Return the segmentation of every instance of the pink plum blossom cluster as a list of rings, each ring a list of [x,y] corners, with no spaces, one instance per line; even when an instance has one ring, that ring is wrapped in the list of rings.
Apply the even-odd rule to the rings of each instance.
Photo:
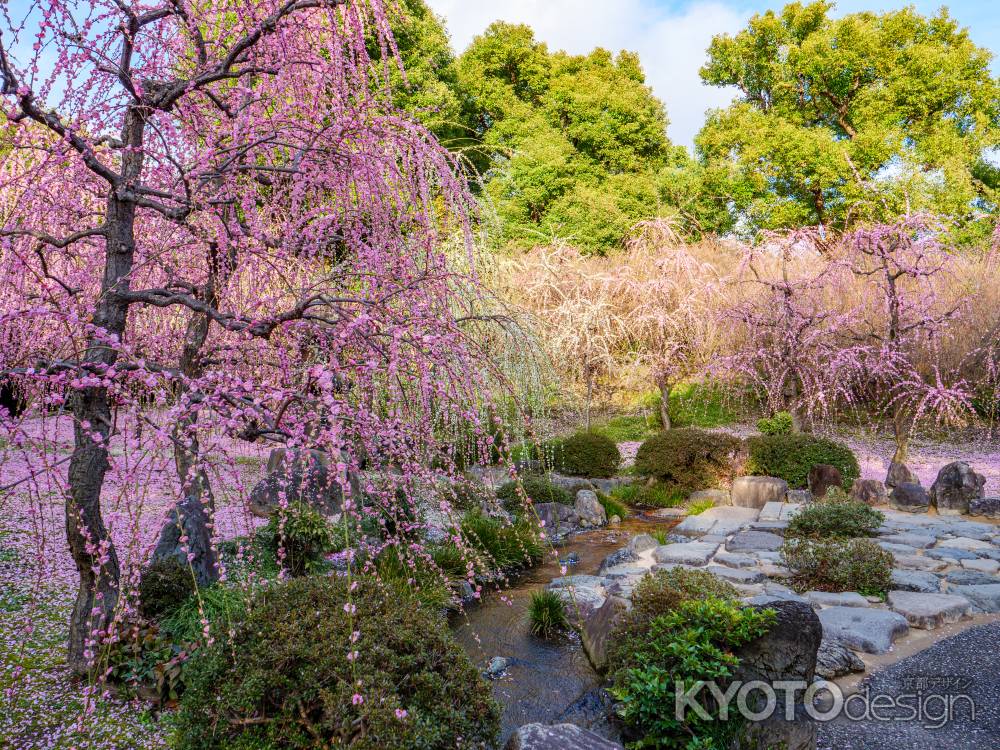
[[[289,456],[315,449],[331,457],[331,479],[343,492],[345,517],[360,533],[365,514],[377,514],[386,532],[377,545],[396,545],[406,560],[430,557],[418,542],[420,501],[456,475],[455,434],[465,435],[478,453],[489,449],[490,391],[504,380],[473,335],[488,317],[472,263],[473,204],[458,164],[426,131],[385,104],[388,67],[399,62],[381,1],[310,0],[51,0],[17,18],[11,5],[0,7],[0,91],[9,127],[0,146],[0,374],[28,408],[1,416],[0,503],[22,503],[28,528],[40,533],[54,494],[63,502],[66,540],[79,583],[69,631],[69,664],[77,673],[89,673],[134,607],[137,570],[167,537],[200,579],[224,579],[227,573],[214,551],[226,530],[249,527],[246,481],[239,460],[268,446],[285,446]],[[164,488],[172,506],[148,513],[152,487]],[[461,246],[466,257],[457,265],[444,247]],[[468,550],[456,523],[449,540]]]

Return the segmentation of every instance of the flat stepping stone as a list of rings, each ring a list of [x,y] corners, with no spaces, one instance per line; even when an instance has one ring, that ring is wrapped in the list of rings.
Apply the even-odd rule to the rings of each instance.
[[[891,585],[895,590],[925,593],[936,593],[940,591],[940,580],[938,576],[930,572],[898,569],[893,569],[891,576]]]
[[[762,563],[759,568],[761,572],[769,578],[776,579],[790,579],[793,575],[792,573],[787,567],[772,563]]]
[[[895,562],[896,568],[934,572],[944,570],[949,565],[946,561],[920,555],[911,555],[909,556],[895,556]]]
[[[691,542],[659,546],[653,550],[653,556],[657,563],[674,563],[698,566],[704,566],[719,548],[719,544],[700,542]]]
[[[950,549],[955,549],[976,552],[980,550],[990,550],[995,549],[994,545],[990,542],[966,537],[959,537],[957,538],[938,541],[937,547],[946,547]]]
[[[1000,571],[1000,562],[990,559],[976,559],[974,560],[961,560],[961,566],[965,569],[992,575]]]
[[[934,546],[937,537],[923,534],[897,533],[884,536],[881,541],[897,545],[906,545],[910,547],[924,549]]]
[[[757,521],[750,523],[748,528],[751,530],[768,532],[783,535],[789,526],[789,521],[782,521]]]
[[[1000,612],[1000,582],[991,584],[973,585],[962,585],[952,586],[950,590],[967,598],[976,610],[987,613],[995,613]]]
[[[946,547],[937,547],[925,551],[926,556],[934,559],[954,561],[956,562],[967,559],[976,559],[980,556],[973,552],[961,549]]]
[[[909,545],[903,544],[892,543],[884,541],[879,541],[878,544],[881,548],[895,555],[915,555],[918,553],[917,548]]]
[[[727,544],[726,548],[728,552],[773,551],[780,549],[784,543],[783,537],[772,533],[760,531],[746,531],[737,533]]]
[[[633,564],[626,564],[613,566],[602,572],[603,578],[612,580],[633,577],[640,577],[646,575],[653,566],[651,559],[649,565]]]
[[[733,568],[752,568],[756,566],[758,562],[758,558],[747,554],[739,553],[735,553],[724,551],[720,551],[714,557],[713,562]]]
[[[856,592],[842,592],[838,593],[817,591],[809,591],[805,595],[809,602],[815,606],[830,607],[836,606],[855,607],[868,607],[870,604],[865,597]]]
[[[700,537],[710,532],[717,523],[715,519],[709,518],[705,518],[703,514],[693,516],[689,516],[685,519],[673,529],[674,533],[692,537]]]
[[[890,591],[887,600],[890,609],[904,616],[911,627],[920,629],[931,630],[956,622],[965,617],[970,616],[972,607],[969,599],[964,596],[951,594],[907,592],[908,591]]]
[[[890,650],[893,642],[908,632],[909,628],[906,618],[897,613],[881,609],[854,607],[832,607],[821,610],[818,614],[823,630],[824,638],[835,640],[854,650],[874,654],[886,653]]]
[[[996,526],[984,523],[968,521],[953,521],[945,526],[950,532],[962,537],[983,541],[989,541],[997,534],[997,530]]]
[[[706,570],[716,576],[734,583],[746,585],[760,583],[762,583],[768,579],[760,570],[749,570],[732,568],[720,565],[709,565]]]
[[[960,570],[950,571],[944,575],[944,579],[948,584],[955,585],[988,585],[1000,582],[996,577],[976,571],[966,570]]]
[[[594,588],[604,586],[604,578],[592,575],[584,575],[580,574],[561,577],[553,579],[547,586],[551,589],[571,587],[587,587]]]
[[[762,522],[767,521],[780,521],[782,507],[786,504],[782,502],[767,502],[760,511],[758,520]]]

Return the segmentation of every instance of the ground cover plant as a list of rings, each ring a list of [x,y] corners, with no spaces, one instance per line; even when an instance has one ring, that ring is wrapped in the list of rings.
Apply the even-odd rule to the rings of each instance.
[[[792,518],[786,531],[786,537],[821,539],[869,537],[873,536],[885,520],[884,514],[864,503],[844,499],[818,500],[804,507]]]

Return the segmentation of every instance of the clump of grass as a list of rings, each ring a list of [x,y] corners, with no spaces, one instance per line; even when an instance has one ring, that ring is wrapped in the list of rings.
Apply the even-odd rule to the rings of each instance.
[[[208,623],[211,635],[217,637],[225,633],[245,616],[248,607],[249,593],[242,588],[232,584],[217,583],[201,589],[186,600],[161,622],[161,629],[169,634],[174,642],[182,644],[199,642],[204,639],[204,627],[203,618]]]
[[[474,511],[464,515],[461,525],[463,535],[467,542],[480,552],[500,571],[510,571],[533,566],[543,558],[544,548],[536,530],[530,522],[522,520],[509,525]]]
[[[601,492],[597,492],[598,499],[604,508],[608,519],[613,516],[617,516],[621,519],[625,519],[629,512],[627,507],[613,497]]]
[[[707,499],[697,500],[689,503],[686,508],[689,515],[698,515],[715,506],[713,500]]]
[[[665,530],[659,529],[661,530],[657,530],[649,532],[652,537],[656,540],[658,544],[662,546],[668,544],[668,532]]]
[[[682,488],[671,485],[658,483],[653,485],[634,484],[618,486],[610,494],[611,498],[617,502],[644,508],[670,508],[680,506],[684,501],[686,496]]]
[[[548,639],[557,636],[569,629],[569,622],[564,601],[554,591],[545,590],[532,593],[528,611],[530,632],[535,636]]]

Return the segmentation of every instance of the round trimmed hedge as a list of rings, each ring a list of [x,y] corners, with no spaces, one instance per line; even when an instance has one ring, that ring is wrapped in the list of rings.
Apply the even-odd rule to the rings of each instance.
[[[487,684],[451,636],[445,622],[421,606],[409,595],[368,578],[355,579],[360,585],[350,594],[345,578],[311,577],[290,580],[261,592],[231,639],[197,650],[186,668],[187,689],[181,701],[176,746],[180,750],[249,750],[253,748],[311,749],[321,747],[349,747],[353,749],[488,747],[498,739],[500,711]],[[351,617],[344,609],[348,600],[357,608]]]
[[[735,458],[742,448],[742,440],[726,433],[708,431],[692,428],[677,428],[663,431],[646,440],[639,448],[636,458],[636,468],[641,474],[654,477],[662,482],[679,486],[685,490],[692,491],[721,486],[732,479]]]
[[[807,489],[809,471],[814,465],[823,464],[832,465],[840,471],[844,489],[849,490],[860,474],[860,468],[856,457],[849,447],[839,442],[804,433],[754,436],[746,441],[748,453],[747,473],[751,475],[771,476],[783,479],[794,489]]]
[[[567,490],[554,484],[548,479],[542,476],[532,475],[526,475],[521,478],[521,484],[525,493],[534,504],[549,503],[560,503],[566,505],[574,505],[574,496]],[[497,489],[497,496],[505,509],[511,512],[516,512],[522,509],[521,497],[517,489],[517,481],[509,481]]]
[[[614,476],[623,460],[617,445],[608,437],[602,433],[581,431],[561,441],[557,454],[557,466],[564,473],[571,476],[606,478]]]

